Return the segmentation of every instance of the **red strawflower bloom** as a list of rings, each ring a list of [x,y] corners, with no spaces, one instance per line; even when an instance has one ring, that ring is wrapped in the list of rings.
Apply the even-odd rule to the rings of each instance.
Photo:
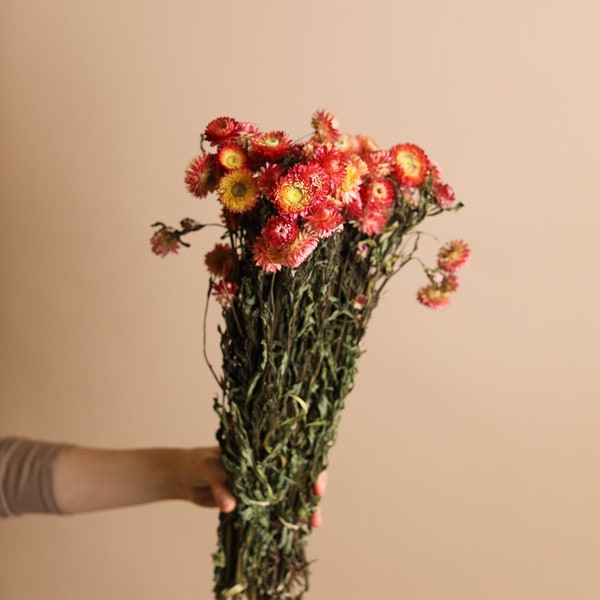
[[[448,293],[435,286],[430,284],[421,288],[417,294],[417,298],[420,303],[428,307],[435,309],[439,309],[448,305],[450,300]]]
[[[395,189],[392,183],[387,178],[379,178],[361,188],[361,197],[364,204],[373,203],[383,209],[388,209],[394,204],[395,196]]]
[[[449,272],[455,272],[465,265],[470,256],[470,249],[464,241],[460,240],[452,240],[440,249],[438,253],[438,267],[443,270]]]
[[[236,137],[239,132],[241,127],[238,121],[229,117],[220,117],[213,120],[206,126],[205,133],[205,138],[213,145],[218,145],[231,140]]]
[[[348,162],[344,154],[340,151],[332,147],[320,146],[314,154],[314,161],[322,166],[328,174],[330,182],[330,192],[333,192],[341,183],[345,175]]]
[[[317,234],[321,237],[328,237],[337,230],[345,221],[344,217],[340,212],[337,206],[331,202],[326,200],[315,204],[310,207],[307,214],[304,218],[311,231]]]
[[[218,176],[214,160],[214,155],[206,153],[198,156],[191,160],[185,172],[185,183],[189,192],[195,196],[200,198],[204,197],[215,190],[218,182]]]
[[[284,157],[292,149],[292,141],[284,131],[275,131],[274,132],[264,133],[254,137],[252,141],[251,152],[262,160],[276,161]]]
[[[314,129],[316,138],[322,143],[334,142],[339,139],[340,136],[339,123],[335,116],[331,113],[324,110],[317,110],[312,117],[311,123]]]
[[[256,179],[259,191],[265,196],[270,197],[273,193],[274,188],[277,182],[285,172],[285,168],[281,164],[267,162],[264,166],[261,167]]]
[[[390,150],[392,156],[395,175],[401,184],[411,187],[417,187],[423,183],[430,167],[430,162],[424,151],[419,147],[413,144],[407,143],[393,146]]]
[[[262,235],[270,246],[276,249],[280,249],[285,246],[290,244],[298,237],[300,230],[296,220],[286,215],[272,215],[267,221],[261,232]]]
[[[228,170],[242,168],[247,166],[248,159],[246,151],[242,147],[237,144],[225,144],[220,146],[217,155],[217,162],[223,167]]]
[[[214,248],[205,255],[205,264],[211,274],[217,277],[222,277],[226,279],[231,275],[233,264],[233,252],[231,246],[228,244],[217,243]]]
[[[171,253],[177,254],[180,246],[180,243],[175,230],[171,227],[163,226],[153,234],[150,241],[152,250],[157,256],[164,257]]]
[[[212,284],[213,291],[212,292],[213,295],[219,303],[224,304],[233,302],[236,298],[239,292],[239,286],[235,282],[227,280],[221,280]]]

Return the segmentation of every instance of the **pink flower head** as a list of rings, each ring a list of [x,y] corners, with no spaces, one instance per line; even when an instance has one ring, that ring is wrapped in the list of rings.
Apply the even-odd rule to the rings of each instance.
[[[369,174],[372,178],[377,178],[384,177],[390,174],[392,169],[392,156],[389,150],[380,150],[364,154],[362,157],[367,166]]]
[[[455,272],[465,265],[469,258],[471,251],[467,244],[461,240],[452,240],[440,249],[438,253],[438,267],[443,270],[449,272]]]
[[[292,244],[290,247],[282,249],[285,255],[285,266],[292,268],[298,268],[301,264],[307,260],[309,256],[313,253],[317,246],[320,238],[314,234],[309,234],[301,233]]]
[[[455,273],[445,273],[439,287],[444,292],[450,293],[456,291],[459,286],[459,281]]]
[[[420,303],[428,307],[435,309],[439,309],[448,305],[450,300],[448,293],[434,285],[430,284],[421,288],[417,294],[417,298]]]
[[[441,182],[433,185],[433,192],[435,196],[436,201],[439,206],[444,209],[451,208],[455,201],[455,194],[453,188],[448,184]]]
[[[204,153],[191,160],[186,169],[185,174],[185,183],[189,192],[195,196],[200,198],[204,197],[215,190],[218,183],[218,176],[213,154]]]
[[[282,266],[283,256],[279,250],[270,245],[264,237],[260,236],[255,239],[252,250],[254,260],[257,266],[267,273],[274,273],[281,270]]]
[[[389,211],[383,210],[375,205],[371,204],[364,207],[361,218],[356,221],[356,226],[359,230],[368,235],[376,235],[380,233],[387,223],[389,216]]]
[[[239,292],[239,286],[235,282],[223,279],[215,283],[212,284],[213,289],[212,293],[213,295],[219,303],[224,304],[232,303],[236,299]]]
[[[165,257],[169,254],[177,254],[180,246],[180,243],[176,231],[171,227],[165,226],[161,226],[161,228],[154,233],[150,240],[152,252],[161,257]]]

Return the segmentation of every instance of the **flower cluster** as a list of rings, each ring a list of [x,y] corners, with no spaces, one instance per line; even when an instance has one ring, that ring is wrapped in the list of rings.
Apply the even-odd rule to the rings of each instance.
[[[312,118],[312,135],[296,143],[283,131],[263,132],[254,124],[225,117],[216,118],[207,125],[202,137],[211,147],[212,151],[205,151],[191,160],[185,172],[185,183],[189,192],[200,199],[214,192],[223,208],[224,220],[230,229],[235,229],[242,215],[261,214],[252,222],[251,251],[255,265],[267,273],[275,273],[284,268],[297,269],[311,256],[322,241],[348,227],[354,228],[360,235],[377,239],[401,220],[406,223],[406,212],[430,213],[457,208],[454,191],[441,177],[439,168],[418,145],[403,142],[384,150],[369,136],[342,134],[335,116],[324,110],[317,110]],[[219,299],[229,301],[237,288],[230,267],[225,271],[215,266],[227,261],[222,257],[228,252],[232,261],[237,249],[216,247],[206,261],[219,286],[215,291]],[[191,229],[175,230],[161,224],[152,239],[152,250],[161,256],[177,252],[183,234]],[[418,299],[427,306],[440,307],[447,303],[451,276],[441,282],[431,277],[431,285],[419,292]],[[464,243],[460,243],[465,260],[470,252]]]
[[[419,290],[417,294],[417,300],[426,306],[436,309],[442,308],[449,304],[450,299],[449,294],[457,290],[459,283],[456,272],[465,265],[469,258],[470,254],[470,250],[467,244],[461,240],[453,240],[441,248],[438,253],[437,268],[433,270],[425,269],[431,282]]]

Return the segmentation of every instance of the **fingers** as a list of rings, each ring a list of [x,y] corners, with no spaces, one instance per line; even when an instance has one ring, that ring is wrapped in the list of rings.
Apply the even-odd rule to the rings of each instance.
[[[326,470],[323,470],[319,475],[315,484],[315,492],[320,498],[324,495],[326,488],[328,480],[328,474]]]
[[[316,496],[322,497],[325,493],[326,488],[328,479],[327,471],[322,471],[319,475],[315,484],[314,489]],[[323,521],[320,507],[317,508],[310,519],[310,523],[313,528],[317,528],[321,526]]]
[[[227,484],[227,474],[220,461],[220,451],[216,447],[214,455],[214,460],[208,461],[206,477],[209,484],[215,504],[223,513],[228,513],[234,510],[236,505],[236,501]]]

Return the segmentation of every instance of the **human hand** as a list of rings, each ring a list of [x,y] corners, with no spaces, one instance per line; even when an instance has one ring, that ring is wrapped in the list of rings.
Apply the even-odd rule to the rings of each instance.
[[[196,448],[188,450],[183,450],[178,465],[178,472],[182,487],[182,497],[201,506],[210,507],[218,507],[221,512],[228,513],[235,509],[236,501],[227,484],[227,474],[221,463],[221,451],[219,446],[214,447]],[[322,471],[318,477],[314,489],[316,495],[320,497],[324,495],[327,483],[327,471]],[[310,518],[311,527],[316,528],[322,526],[322,514],[319,506]]]
[[[182,487],[182,497],[201,506],[210,507],[218,507],[221,512],[228,513],[235,509],[236,501],[227,484],[227,474],[221,463],[221,451],[219,446],[183,450],[178,465],[178,473]]]

